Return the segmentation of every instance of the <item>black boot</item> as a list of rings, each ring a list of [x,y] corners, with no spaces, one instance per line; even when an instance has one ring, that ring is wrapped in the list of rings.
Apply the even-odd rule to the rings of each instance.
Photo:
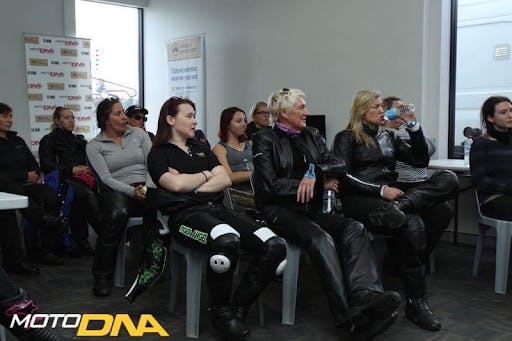
[[[402,195],[404,196],[400,197],[392,202],[392,205],[405,214],[407,214],[415,212],[415,206],[413,200],[406,195]]]
[[[18,262],[13,264],[4,264],[3,266],[6,272],[25,276],[38,276],[40,273],[40,269],[29,261],[27,260],[22,260]]]
[[[249,332],[244,323],[243,323],[238,319],[234,317],[231,307],[226,305],[227,306],[212,307],[213,318],[212,322],[214,327],[222,334],[222,336],[228,340],[243,340],[249,333]]]
[[[249,313],[250,307],[251,306],[239,305],[233,307],[233,313],[236,318],[242,321],[246,321]]]
[[[405,310],[405,314],[408,319],[413,322],[420,327],[427,330],[435,331],[439,331],[441,328],[441,324],[439,320],[434,316],[428,304],[427,300],[425,296],[420,296],[418,297],[412,297],[408,298],[406,303]]]
[[[398,317],[399,313],[395,311],[389,316],[373,320],[369,324],[361,326],[354,326],[351,330],[351,339],[354,341],[365,341],[372,340],[376,336],[381,334],[391,327]]]
[[[156,226],[145,229],[143,245],[144,248],[141,263],[142,263],[134,282],[125,296],[129,302],[133,302],[137,296],[141,294],[155,283],[165,270],[165,264],[167,252],[165,237],[160,236],[157,227]]]
[[[392,204],[386,204],[377,208],[368,215],[368,219],[371,225],[375,227],[383,227],[387,228],[391,230],[399,230],[406,222],[406,217],[404,213],[398,209]]]
[[[351,306],[348,311],[348,319],[357,327],[370,324],[373,321],[377,319],[387,319],[399,308],[401,301],[400,295],[396,292],[392,291],[378,292],[366,290],[361,290],[352,295],[351,300]]]
[[[23,289],[20,289],[20,292],[18,296],[4,300],[5,301],[0,302],[0,323],[12,332],[11,333],[21,340],[36,341],[55,341],[66,340],[57,333],[57,332],[47,327],[43,328],[26,328],[23,326],[14,326],[10,329],[10,324],[12,316],[17,315],[20,319],[29,314],[34,314],[39,311],[39,307],[33,303]]]

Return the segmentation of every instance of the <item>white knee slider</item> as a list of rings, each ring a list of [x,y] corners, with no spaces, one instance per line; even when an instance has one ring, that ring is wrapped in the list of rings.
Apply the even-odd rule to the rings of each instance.
[[[258,237],[258,238],[262,240],[263,243],[271,243],[276,244],[276,240],[280,242],[280,240],[277,236],[272,230],[267,227],[262,227],[252,233]],[[276,269],[275,274],[276,276],[280,276],[283,272],[285,267],[286,267],[287,261],[286,259],[283,259],[279,264]],[[284,243],[283,246],[283,251],[285,248]],[[275,237],[277,239],[271,239]],[[284,256],[286,254],[283,254],[283,258]],[[281,244],[281,242],[278,243]]]
[[[275,276],[280,276],[283,272],[286,266],[287,262],[287,261],[285,258],[278,266],[275,273],[277,275]]]
[[[228,271],[231,265],[229,258],[224,255],[220,254],[215,254],[210,257],[209,263],[212,270],[217,273],[224,273]]]
[[[214,227],[210,232],[210,236],[212,240],[212,244],[227,245],[234,243],[238,246],[240,236],[238,232],[229,225],[227,224],[219,224]],[[209,262],[210,267],[214,272],[219,273],[225,273],[230,269],[231,265],[231,260],[225,255],[220,253],[216,253],[211,256]]]

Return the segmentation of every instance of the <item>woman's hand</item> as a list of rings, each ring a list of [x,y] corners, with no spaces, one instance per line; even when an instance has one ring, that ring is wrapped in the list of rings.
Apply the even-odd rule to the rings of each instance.
[[[332,179],[324,179],[324,190],[331,190],[335,192],[336,193],[338,193],[338,189],[339,183],[338,179],[334,178]]]
[[[87,166],[83,165],[79,165],[72,168],[72,174],[78,174],[88,172],[90,172],[89,168]]]
[[[404,193],[404,192],[397,188],[386,186],[385,186],[383,190],[383,197],[388,200],[393,200],[405,194]]]
[[[314,188],[316,180],[316,178],[305,177],[304,176],[299,184],[297,192],[297,202],[302,203],[306,203],[310,201],[314,194]]]
[[[139,185],[134,188],[134,192],[135,198],[139,199],[140,200],[144,200],[146,197],[146,192],[147,188],[146,187],[142,185]]]
[[[41,183],[42,181],[42,179],[40,175],[35,171],[29,171],[27,174],[27,181],[31,183]]]
[[[171,167],[168,167],[168,172],[174,175],[179,175],[180,173],[175,169]]]

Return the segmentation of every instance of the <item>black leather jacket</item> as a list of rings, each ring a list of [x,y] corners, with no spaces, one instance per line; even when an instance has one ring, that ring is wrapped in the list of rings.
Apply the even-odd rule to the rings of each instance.
[[[85,148],[87,143],[83,135],[77,135],[59,128],[46,135],[41,139],[39,147],[39,157],[42,171],[46,174],[56,169],[60,169],[65,177],[71,177],[73,167],[80,165],[87,165]]]
[[[13,179],[16,183],[21,184],[25,183],[27,180],[28,172],[34,171],[40,175],[40,170],[39,165],[31,151],[23,139],[17,135],[17,133],[13,131],[8,131],[6,134],[6,138],[0,138],[0,172],[7,175],[10,179]]]
[[[335,158],[329,153],[324,140],[316,128],[307,127],[298,135],[289,135],[276,127],[262,130],[253,136],[253,159],[255,171],[253,180],[256,198],[256,203],[259,207],[270,204],[287,205],[298,205],[296,201],[297,190],[303,175],[298,175],[295,169],[291,139],[295,139],[294,143],[301,146],[305,152],[304,156],[306,163],[314,163],[316,176],[315,191],[313,199],[313,204],[321,202],[323,190],[323,178],[334,178],[341,177],[347,172],[344,163],[339,159]]]
[[[373,127],[363,125],[365,131],[375,143],[375,147],[369,147],[364,144],[357,144],[352,130],[345,130],[337,134],[334,141],[332,152],[335,156],[344,160],[347,168],[347,176],[340,178],[341,190],[342,194],[359,194],[375,196],[380,196],[381,186],[395,183],[398,176],[395,170],[396,160],[421,168],[427,167],[429,162],[428,147],[421,128],[415,132],[409,131],[410,142],[404,140],[388,130],[379,131],[377,126]]]

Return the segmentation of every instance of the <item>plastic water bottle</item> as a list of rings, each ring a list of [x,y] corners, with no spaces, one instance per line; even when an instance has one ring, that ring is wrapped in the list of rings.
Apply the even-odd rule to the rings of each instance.
[[[391,108],[387,110],[384,114],[384,119],[386,120],[390,120],[390,121],[395,119],[401,114],[406,114],[413,113],[415,110],[415,106],[413,103],[411,103],[402,105],[398,108]]]
[[[336,197],[334,191],[330,190],[328,190],[323,192],[323,205],[322,212],[325,213],[330,213],[334,211],[336,206]]]
[[[470,152],[473,141],[472,139],[468,137],[465,141],[463,145],[464,153],[464,164],[465,166],[469,166],[470,162],[469,163],[470,157]]]
[[[389,108],[384,114],[384,119],[390,121],[395,119],[398,117],[399,111],[397,108]]]
[[[254,167],[253,162],[250,161],[246,158],[245,157],[243,161],[242,161],[244,164],[244,170],[249,171],[253,171],[254,169]]]

